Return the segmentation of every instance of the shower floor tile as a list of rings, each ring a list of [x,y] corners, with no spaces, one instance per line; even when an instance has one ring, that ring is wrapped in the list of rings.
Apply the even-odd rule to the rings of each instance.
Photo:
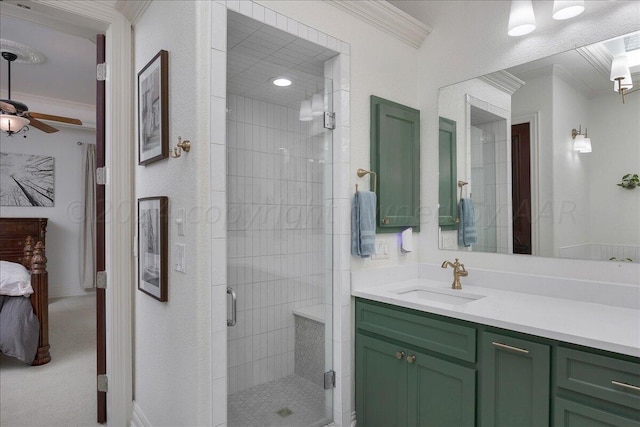
[[[252,427],[275,426],[302,427],[326,425],[331,420],[325,417],[325,390],[317,385],[305,379],[294,374],[232,394],[228,399],[228,427]]]

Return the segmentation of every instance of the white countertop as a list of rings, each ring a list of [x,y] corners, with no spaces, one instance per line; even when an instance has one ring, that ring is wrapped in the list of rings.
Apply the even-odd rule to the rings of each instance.
[[[529,294],[463,284],[462,291],[452,291],[449,283],[420,278],[394,282],[372,287],[359,287],[351,292],[354,296],[436,314],[561,341],[633,356],[640,357],[640,310],[636,309],[574,300]],[[414,287],[423,287],[449,293],[471,294],[484,297],[461,305],[434,301],[427,298],[418,298],[414,295],[404,295],[393,292]]]

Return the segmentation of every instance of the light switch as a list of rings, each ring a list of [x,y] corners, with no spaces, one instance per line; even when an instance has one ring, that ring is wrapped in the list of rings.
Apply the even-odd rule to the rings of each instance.
[[[177,232],[178,236],[184,236],[185,234],[184,228],[185,226],[185,210],[184,208],[180,208],[179,207],[177,216],[175,220],[176,224]]]
[[[186,274],[186,258],[185,254],[186,250],[186,244],[174,244],[174,250],[176,262],[175,266],[175,270]]]

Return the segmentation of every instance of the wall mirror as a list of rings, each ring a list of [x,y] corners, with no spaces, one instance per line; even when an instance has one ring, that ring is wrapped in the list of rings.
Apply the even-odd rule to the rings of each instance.
[[[640,262],[640,186],[628,189],[620,185],[625,174],[640,174],[640,92],[620,96],[619,84],[628,92],[640,86],[640,31],[583,47],[441,88],[439,94],[440,137],[439,206],[440,249],[458,250],[606,261]],[[474,210],[473,221],[460,225],[460,198],[471,198]],[[611,81],[612,63],[620,58],[627,60],[627,75],[619,82]],[[471,226],[471,239],[460,239],[459,230]]]

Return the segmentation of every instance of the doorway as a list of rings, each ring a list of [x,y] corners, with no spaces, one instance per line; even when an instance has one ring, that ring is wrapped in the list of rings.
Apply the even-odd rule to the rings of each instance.
[[[333,394],[331,386],[325,389],[325,372],[332,372],[333,304],[332,225],[327,216],[331,210],[333,169],[332,132],[324,127],[324,112],[332,110],[333,86],[331,80],[324,77],[324,63],[337,53],[228,10],[227,121],[227,266],[229,291],[228,366],[228,426],[295,425],[318,426],[328,424],[333,416]],[[279,87],[274,84],[274,77],[287,77],[290,86]]]
[[[512,202],[513,234],[513,254],[532,254],[531,211],[531,159],[530,122],[512,125],[511,157],[512,163]]]

